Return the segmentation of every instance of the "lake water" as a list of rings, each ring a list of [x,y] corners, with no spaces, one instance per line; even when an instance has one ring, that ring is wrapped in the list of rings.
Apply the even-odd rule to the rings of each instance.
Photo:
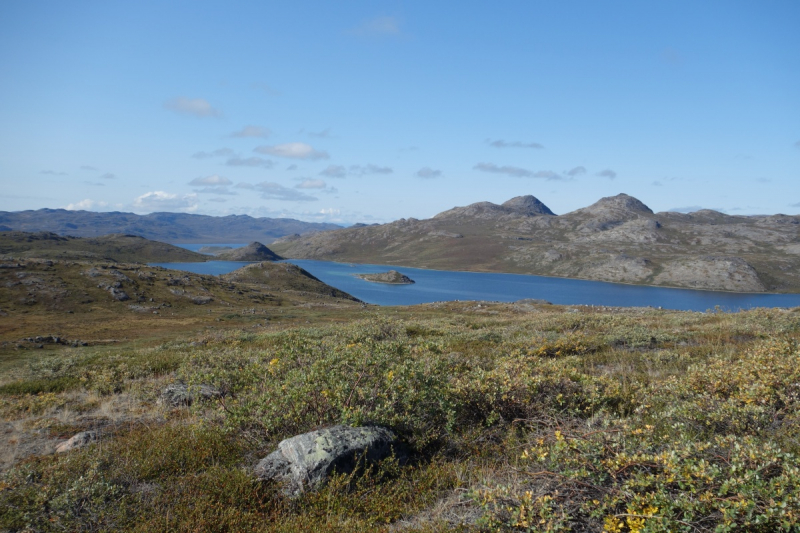
[[[441,271],[387,265],[353,264],[306,260],[289,261],[303,268],[324,282],[369,303],[381,305],[405,305],[452,300],[480,300],[508,302],[526,298],[539,299],[562,305],[593,305],[639,307],[651,306],[682,310],[704,311],[718,307],[728,311],[756,307],[800,307],[800,294],[748,294],[651,287],[581,280],[512,274]],[[217,275],[230,272],[248,263],[223,261],[211,261],[204,263],[154,263],[154,265],[197,273]],[[370,282],[357,278],[355,274],[384,272],[390,269],[398,270],[417,282],[411,285],[390,285]]]

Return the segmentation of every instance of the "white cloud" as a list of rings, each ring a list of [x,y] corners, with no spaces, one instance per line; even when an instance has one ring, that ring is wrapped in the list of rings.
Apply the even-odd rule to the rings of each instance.
[[[49,170],[48,170],[44,170],[40,172],[42,174],[49,175],[53,175],[64,176],[68,174],[66,172]]]
[[[107,207],[109,204],[103,201],[97,201],[89,199],[85,199],[78,202],[69,204],[64,208],[67,210],[91,210],[95,208],[100,208]]]
[[[398,35],[401,33],[400,26],[400,21],[397,17],[385,16],[381,16],[366,21],[349,32],[356,35],[369,36],[387,36]]]
[[[79,168],[82,170],[93,171],[97,171],[100,170],[95,167],[87,165],[83,165]]]
[[[189,182],[189,185],[200,186],[226,186],[232,183],[229,179],[218,175],[212,175],[202,178],[198,177]]]
[[[237,184],[233,187],[251,190],[255,189],[255,185],[249,183],[243,182],[241,182]]]
[[[228,166],[238,166],[270,168],[274,167],[274,162],[270,160],[255,156],[247,158],[244,158],[236,156],[228,159],[225,164]]]
[[[254,188],[261,191],[261,198],[266,199],[271,199],[283,201],[294,201],[298,202],[303,201],[317,201],[317,198],[297,190],[285,187],[277,183],[271,182],[262,182],[255,185]]]
[[[443,173],[439,170],[436,170],[428,167],[424,167],[416,172],[415,176],[425,179],[432,179],[440,177]]]
[[[174,210],[191,211],[197,209],[197,199],[196,194],[181,195],[169,193],[162,191],[152,191],[144,194],[136,198],[133,203],[133,207],[141,211],[149,211],[149,212]]]
[[[204,159],[208,158],[217,157],[233,156],[235,152],[231,149],[227,148],[221,148],[210,152],[202,151],[194,153],[191,158]]]
[[[213,108],[207,100],[200,98],[193,99],[184,97],[176,97],[164,103],[164,107],[177,113],[191,115],[199,117],[219,117],[223,114],[218,110]]]
[[[230,137],[239,138],[264,138],[268,137],[272,132],[268,129],[257,126],[251,125],[247,125],[240,130],[231,134],[230,133]]]
[[[322,180],[306,178],[307,179],[302,179],[301,183],[295,186],[295,188],[302,189],[325,189],[326,185],[326,182]]]
[[[224,198],[210,198],[208,201],[216,202],[221,203],[227,202],[228,200]]]
[[[266,145],[257,147],[255,151],[269,155],[280,157],[311,160],[329,159],[327,152],[317,150],[305,143],[297,142],[292,143],[288,143],[270,146]]]
[[[596,175],[602,177],[606,177],[610,179],[614,179],[617,175],[618,174],[614,171],[610,169],[607,169],[600,172],[596,173]]]
[[[102,179],[116,179],[116,177],[114,174],[110,173],[105,173],[99,177]]]
[[[508,142],[504,140],[496,140],[489,142],[489,145],[496,148],[519,148],[540,149],[544,149],[544,146],[538,143],[532,142],[528,142],[514,141]]]

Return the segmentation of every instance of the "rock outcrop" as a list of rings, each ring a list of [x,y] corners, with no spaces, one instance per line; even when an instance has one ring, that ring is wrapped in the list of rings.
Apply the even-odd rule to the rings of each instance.
[[[392,455],[402,462],[406,458],[405,449],[392,431],[376,426],[354,427],[339,425],[295,436],[280,442],[278,449],[259,462],[254,471],[257,478],[264,481],[271,480],[284,484],[284,492],[288,495],[297,495],[307,490],[321,487],[332,472],[345,473],[352,473],[357,467],[378,462]]]

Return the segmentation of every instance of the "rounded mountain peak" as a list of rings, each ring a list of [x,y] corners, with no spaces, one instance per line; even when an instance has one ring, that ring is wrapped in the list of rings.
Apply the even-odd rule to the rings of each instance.
[[[622,193],[615,196],[606,197],[602,198],[595,203],[584,209],[591,211],[612,209],[630,212],[637,212],[653,214],[652,210],[639,200],[626,194]]]
[[[529,215],[555,215],[546,205],[532,195],[524,195],[515,197],[503,203],[502,206],[517,212]]]

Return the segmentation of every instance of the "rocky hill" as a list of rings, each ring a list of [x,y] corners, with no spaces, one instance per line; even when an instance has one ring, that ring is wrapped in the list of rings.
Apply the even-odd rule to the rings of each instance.
[[[169,243],[212,243],[216,242],[235,243],[254,241],[270,243],[281,236],[337,229],[342,226],[325,223],[312,223],[286,218],[255,218],[245,215],[232,215],[221,217],[191,214],[162,212],[143,215],[120,212],[108,212],[104,213],[58,209],[42,209],[16,212],[0,212],[0,230],[6,231],[47,232],[80,237],[95,237],[111,233],[129,234]]]
[[[244,247],[228,250],[220,252],[215,255],[215,260],[236,261],[277,261],[284,258],[276,254],[266,246],[258,242],[253,242]]]
[[[426,268],[520,273],[699,289],[747,292],[800,292],[800,217],[783,215],[761,216],[733,216],[708,210],[685,214],[669,212],[655,213],[638,199],[621,193],[572,212],[558,216],[533,196],[518,197],[499,205],[487,201],[451,209],[426,220],[401,219],[388,224],[348,228],[329,232],[281,238],[270,246],[283,257],[403,265]]]
[[[49,232],[32,233],[15,231],[0,232],[0,255],[23,258],[74,259],[145,263],[152,262],[198,262],[207,261],[209,257],[176,246],[131,235],[113,234],[92,238],[65,237]]]

